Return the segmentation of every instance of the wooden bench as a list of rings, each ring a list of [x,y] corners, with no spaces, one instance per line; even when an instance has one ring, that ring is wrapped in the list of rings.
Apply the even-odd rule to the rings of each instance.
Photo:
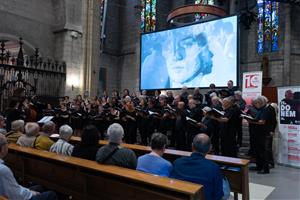
[[[13,171],[16,177],[21,179],[24,184],[31,181],[63,194],[69,195],[76,199],[98,199],[113,200],[117,199],[130,200],[181,200],[185,199],[194,200],[200,200],[204,199],[203,186],[187,182],[152,175],[121,167],[97,164],[97,162],[68,156],[59,155],[55,153],[33,149],[34,148],[21,147],[15,144],[9,144],[9,152],[5,160],[8,165]]]
[[[0,196],[0,200],[8,200],[6,197],[2,196]]]
[[[249,170],[248,168],[249,160],[236,158],[227,157],[212,155],[207,155],[206,158],[219,164],[224,174],[228,179],[231,187],[231,191],[234,192],[234,198],[237,199],[238,197],[238,193],[242,194],[242,200],[250,200],[249,191]],[[183,156],[190,156],[191,152],[175,150],[170,149],[166,149],[165,153],[164,153],[163,157],[171,162]],[[151,148],[147,146],[123,143],[122,146],[131,149],[135,152],[137,156],[140,156],[151,152]],[[81,138],[79,137],[72,136],[70,143],[77,144],[81,141]],[[98,145],[101,146],[108,144],[108,141],[100,140]],[[240,169],[237,172],[236,169]]]

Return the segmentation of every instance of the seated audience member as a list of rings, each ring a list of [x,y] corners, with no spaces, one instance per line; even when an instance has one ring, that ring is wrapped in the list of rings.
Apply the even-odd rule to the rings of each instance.
[[[209,152],[211,145],[209,137],[205,134],[199,134],[194,137],[192,144],[192,148],[193,152],[190,157],[185,157],[175,160],[172,173],[171,172],[171,177],[182,180],[196,183],[200,184],[204,186],[205,200],[218,200],[222,199],[223,195],[223,186],[222,177],[219,166],[215,163],[206,159],[204,155]]]
[[[115,123],[111,125],[110,125],[107,131],[107,132],[109,143],[99,149],[96,155],[96,161],[99,163],[104,164],[115,165],[128,168],[135,169],[136,169],[136,163],[137,165],[136,156],[132,150],[125,148],[121,147],[120,144],[122,143],[122,139],[124,135],[124,130],[120,124],[116,123]]]
[[[50,151],[55,153],[60,154],[71,156],[71,155],[73,151],[74,146],[68,143],[73,133],[73,129],[68,125],[64,125],[60,127],[59,132],[59,136],[60,134],[59,140],[50,147]]]
[[[6,134],[6,136],[8,143],[16,143],[19,138],[19,137],[23,135],[25,122],[22,120],[16,120],[11,123],[11,131]]]
[[[96,154],[98,150],[99,133],[98,129],[94,126],[92,125],[88,125],[90,126],[85,127],[82,133],[81,140],[80,144],[74,147],[73,151],[72,156],[78,157],[90,160],[95,160]]]
[[[169,176],[171,171],[172,171],[172,164],[168,161],[162,158],[163,153],[164,153],[167,142],[167,136],[166,136],[161,133],[154,133],[151,138],[151,146],[152,152],[148,154],[139,157],[138,160],[137,166],[137,170],[149,173],[167,177]]]
[[[57,198],[56,194],[55,193],[50,191],[41,193],[34,191],[33,191],[18,184],[11,170],[5,165],[3,160],[6,155],[7,155],[8,151],[8,145],[7,140],[4,136],[0,134],[0,195],[4,196],[10,200],[56,200]]]
[[[7,133],[6,129],[5,128],[5,120],[3,116],[1,114],[0,117],[0,134],[6,135]]]
[[[50,147],[55,143],[49,138],[51,134],[55,131],[55,123],[51,121],[47,121],[42,127],[42,131],[36,139],[33,145],[33,147],[40,150],[44,150],[49,151]]]
[[[17,142],[18,145],[26,147],[33,147],[33,144],[36,139],[37,136],[39,132],[39,124],[30,122],[25,125],[25,135],[20,136]]]

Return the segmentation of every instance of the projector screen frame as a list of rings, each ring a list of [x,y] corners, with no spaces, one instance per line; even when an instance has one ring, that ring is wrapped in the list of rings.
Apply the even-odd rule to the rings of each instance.
[[[232,17],[236,17],[237,21],[236,28],[237,31],[236,36],[237,34],[236,41],[236,52],[236,78],[235,82],[233,79],[234,84],[233,85],[234,87],[239,88],[240,86],[240,44],[239,40],[240,36],[240,32],[239,15],[233,14],[235,15],[229,15],[225,17],[220,18],[216,18],[198,22],[193,23],[185,25],[178,27],[173,27],[166,29],[153,31],[151,32],[146,32],[140,33],[140,50],[139,63],[140,67],[139,72],[139,89],[140,91],[144,90],[148,91],[163,90],[179,90],[183,88],[163,88],[147,89],[143,89],[141,88],[142,82],[141,75],[142,77],[142,36],[145,35],[160,32],[172,30],[181,28],[194,25],[201,24],[213,21],[215,21],[223,19]],[[216,86],[217,89],[222,89],[227,88],[227,86]],[[204,89],[209,89],[209,86],[205,87],[200,87],[200,86],[197,88]],[[197,87],[195,87],[188,87],[188,89],[193,89]]]

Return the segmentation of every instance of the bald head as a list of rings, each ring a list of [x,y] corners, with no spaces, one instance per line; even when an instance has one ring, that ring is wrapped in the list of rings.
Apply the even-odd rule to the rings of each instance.
[[[207,134],[200,133],[202,134],[198,134],[194,137],[192,145],[193,151],[194,151],[205,154],[209,152],[211,146],[211,142],[209,136],[205,135]]]
[[[2,159],[7,155],[8,149],[7,140],[5,136],[1,134],[0,135],[0,159]]]

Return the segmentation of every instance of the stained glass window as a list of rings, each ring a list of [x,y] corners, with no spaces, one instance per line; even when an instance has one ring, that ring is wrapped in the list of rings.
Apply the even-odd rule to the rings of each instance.
[[[195,0],[195,4],[200,4],[213,5],[215,4],[215,0]],[[195,16],[195,21],[198,21],[206,17],[208,15],[206,14],[202,14],[196,13]]]
[[[278,41],[278,36],[279,18],[278,14],[279,8],[279,3],[277,2],[272,2],[269,0],[257,0],[258,12],[258,28],[257,35],[258,33],[257,50],[259,54],[260,54],[264,52],[272,52],[277,51],[279,50]]]
[[[104,12],[105,0],[99,0],[100,2],[100,42],[101,40],[100,45],[100,50],[102,50],[103,46],[103,39],[104,35],[102,34],[104,34],[103,30],[104,31],[103,23],[105,22],[103,22],[104,16]]]
[[[154,31],[156,26],[156,6],[157,0],[141,0],[142,11],[141,12],[141,31],[144,32]]]

